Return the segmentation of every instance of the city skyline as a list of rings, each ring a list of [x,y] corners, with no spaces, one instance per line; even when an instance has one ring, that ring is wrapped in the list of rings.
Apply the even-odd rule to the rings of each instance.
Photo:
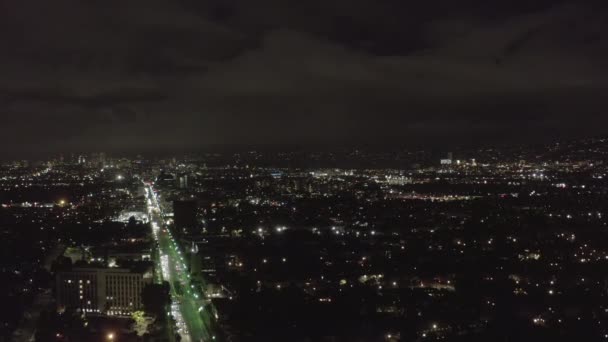
[[[608,117],[608,0],[537,0],[0,0],[0,327],[0,342],[595,342],[608,341]]]
[[[605,267],[608,263],[606,190],[608,178],[608,138],[561,141],[546,145],[433,152],[427,151],[353,151],[341,156],[332,152],[215,153],[157,158],[116,156],[109,153],[81,154],[38,162],[22,161],[0,162],[0,230],[3,234],[0,275],[8,288],[0,294],[7,310],[0,310],[0,336],[19,342],[111,340],[141,342],[154,338],[192,342],[279,341],[323,341],[328,338],[362,342],[487,341],[570,341],[574,338],[591,341],[608,339]]]

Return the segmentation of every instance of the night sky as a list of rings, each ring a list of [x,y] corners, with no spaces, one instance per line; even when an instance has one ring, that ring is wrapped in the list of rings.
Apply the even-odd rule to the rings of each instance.
[[[606,133],[608,96],[608,8],[603,1],[497,1],[309,0],[0,0],[0,109],[3,117],[0,132],[1,154],[68,150],[179,149],[222,145],[297,144],[314,146],[352,144],[388,145],[427,144],[431,145],[513,143]]]

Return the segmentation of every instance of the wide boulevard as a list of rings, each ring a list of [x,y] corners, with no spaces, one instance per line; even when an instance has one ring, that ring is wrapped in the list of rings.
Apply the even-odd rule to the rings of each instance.
[[[215,340],[215,336],[210,332],[211,310],[206,306],[200,291],[191,282],[191,278],[187,266],[185,256],[164,221],[162,210],[158,200],[158,195],[151,184],[146,184],[148,210],[154,237],[157,243],[159,254],[156,266],[161,280],[169,282],[171,289],[171,314],[175,318],[178,331],[183,341],[189,342],[210,341]]]

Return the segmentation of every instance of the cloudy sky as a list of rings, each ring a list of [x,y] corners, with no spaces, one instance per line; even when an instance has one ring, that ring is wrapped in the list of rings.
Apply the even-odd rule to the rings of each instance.
[[[608,7],[601,1],[489,1],[317,0],[0,0],[0,141],[3,153],[73,150],[125,150],[176,149],[222,145],[296,144],[316,146],[342,144],[481,144],[499,142],[539,141],[606,133],[608,97]]]

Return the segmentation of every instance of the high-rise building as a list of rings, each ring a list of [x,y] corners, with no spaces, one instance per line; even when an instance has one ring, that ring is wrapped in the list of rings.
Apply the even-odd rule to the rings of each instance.
[[[166,172],[161,170],[161,171],[156,180],[156,184],[159,186],[174,186],[174,185],[176,181],[175,176]]]
[[[191,248],[189,249],[188,253],[190,257],[190,262],[189,266],[190,274],[195,278],[200,276],[201,275],[202,267],[202,257],[199,253],[199,249],[197,243],[193,241],[191,244]]]
[[[197,235],[199,226],[197,220],[197,205],[196,201],[190,200],[179,200],[173,202],[174,224],[177,232],[181,234],[188,235]]]
[[[125,316],[143,308],[141,297],[144,286],[153,281],[152,271],[143,273],[131,271],[127,269],[105,268],[76,268],[70,271],[58,272],[56,279],[56,288],[57,306],[60,311],[69,308],[85,313]]]
[[[447,158],[443,159],[440,160],[440,164],[443,165],[452,165],[453,163],[453,154],[452,152],[448,152],[447,154]]]
[[[386,176],[386,183],[390,185],[394,185],[401,186],[408,184],[412,184],[414,180],[410,177],[406,177],[402,175],[399,176]]]
[[[101,152],[103,153],[96,153],[91,156],[90,160],[90,164],[93,166],[103,168],[105,165],[106,161],[106,157],[105,153]]]
[[[189,186],[189,177],[187,174],[183,174],[179,176],[178,180],[179,184],[178,184],[180,189],[187,189]]]

